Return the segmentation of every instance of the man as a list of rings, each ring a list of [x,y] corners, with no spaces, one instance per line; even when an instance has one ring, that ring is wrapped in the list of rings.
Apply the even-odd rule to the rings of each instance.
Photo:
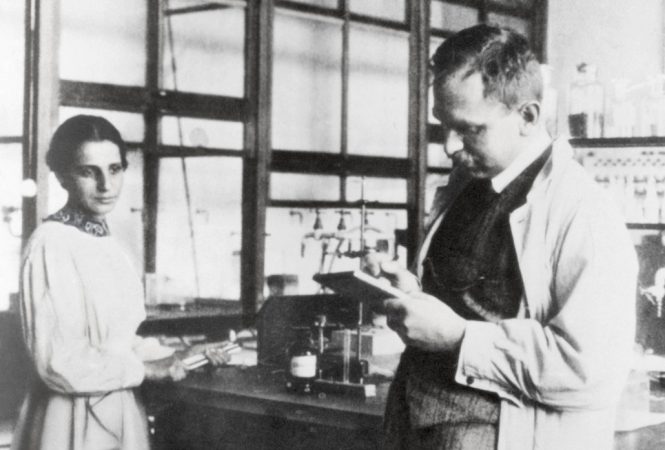
[[[434,115],[442,123],[445,151],[454,162],[449,184],[437,192],[430,217],[432,223],[413,270],[418,277],[390,262],[368,257],[367,269],[375,275],[385,275],[408,295],[385,302],[389,324],[407,344],[389,394],[385,420],[387,448],[475,449],[611,449],[615,407],[627,374],[634,334],[634,304],[637,267],[634,250],[622,219],[609,199],[572,158],[572,150],[565,140],[551,142],[541,115],[542,81],[538,63],[524,38],[512,31],[482,24],[461,31],[444,42],[432,57]]]

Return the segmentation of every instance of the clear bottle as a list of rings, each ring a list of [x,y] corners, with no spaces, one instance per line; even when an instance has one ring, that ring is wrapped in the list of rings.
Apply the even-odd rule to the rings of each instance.
[[[636,135],[637,113],[633,100],[629,94],[635,89],[628,86],[628,80],[624,79],[613,79],[610,83],[610,88],[607,96],[606,109],[606,116],[604,137],[632,137]]]
[[[305,394],[309,394],[313,393],[314,380],[316,379],[318,367],[318,352],[311,338],[311,333],[309,328],[298,328],[296,331],[296,340],[288,350],[287,375],[286,387],[289,391]]]
[[[576,75],[570,87],[568,120],[569,124],[569,132],[572,137],[580,137],[593,138],[602,137],[603,133],[604,111],[604,90],[602,85],[598,81],[596,75],[596,67],[585,63],[581,63],[577,67]]]

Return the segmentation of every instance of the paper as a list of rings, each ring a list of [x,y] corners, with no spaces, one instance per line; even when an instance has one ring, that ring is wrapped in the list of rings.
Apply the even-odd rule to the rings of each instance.
[[[653,413],[644,411],[628,410],[619,410],[615,425],[615,431],[630,431],[665,422],[665,413]]]

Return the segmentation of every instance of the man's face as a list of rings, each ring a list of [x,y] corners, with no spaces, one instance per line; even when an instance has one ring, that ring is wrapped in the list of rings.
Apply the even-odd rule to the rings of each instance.
[[[473,177],[486,178],[495,176],[507,167],[515,158],[521,149],[520,114],[493,98],[484,98],[483,94],[484,86],[479,72],[463,77],[465,70],[461,70],[444,80],[434,84],[434,103],[433,114],[441,123],[443,129],[445,153],[457,164],[465,167]]]
[[[120,152],[117,145],[109,141],[90,141],[83,144],[77,151],[75,162],[69,173],[61,175],[61,182],[69,195],[69,202],[78,207],[84,212],[94,217],[101,219],[114,208],[122,189],[124,173]]]

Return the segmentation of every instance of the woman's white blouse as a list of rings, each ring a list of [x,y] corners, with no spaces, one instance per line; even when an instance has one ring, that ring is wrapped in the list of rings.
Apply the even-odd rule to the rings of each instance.
[[[112,236],[96,237],[59,222],[46,222],[34,232],[24,255],[21,278],[22,295],[21,301],[24,336],[40,377],[51,390],[68,394],[95,394],[138,386],[144,378],[144,367],[134,348],[140,341],[136,336],[136,330],[145,317],[142,286],[138,275],[125,253]]]

